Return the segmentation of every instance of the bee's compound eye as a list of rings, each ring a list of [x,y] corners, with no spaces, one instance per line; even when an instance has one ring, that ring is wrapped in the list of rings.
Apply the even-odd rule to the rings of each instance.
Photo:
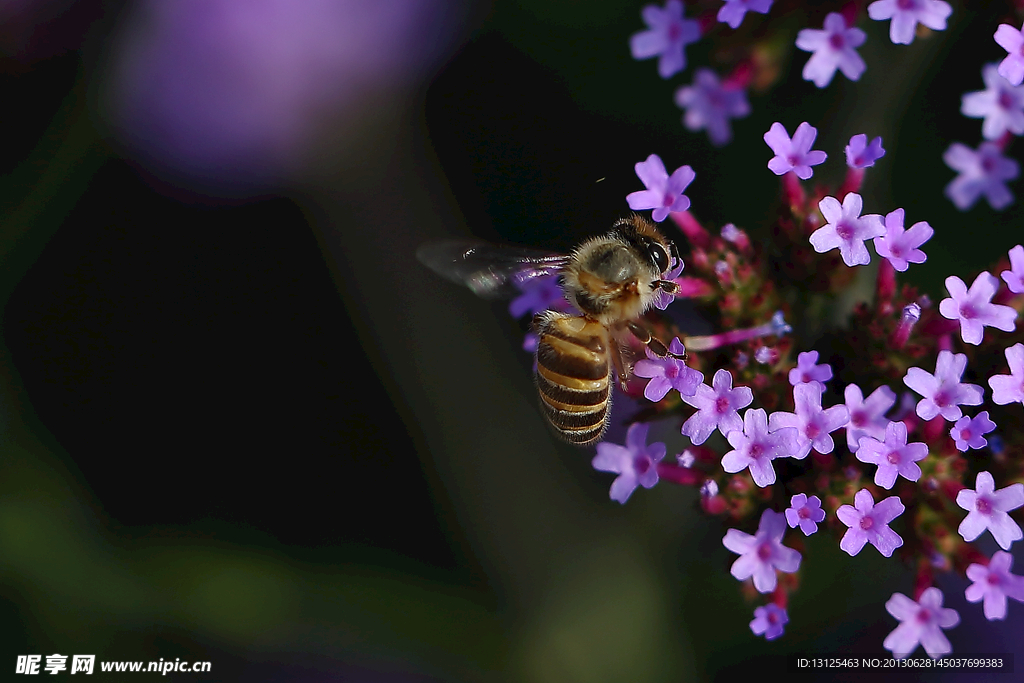
[[[669,256],[666,250],[660,243],[653,242],[649,245],[648,250],[649,256],[658,269],[659,272],[665,272],[669,267]]]

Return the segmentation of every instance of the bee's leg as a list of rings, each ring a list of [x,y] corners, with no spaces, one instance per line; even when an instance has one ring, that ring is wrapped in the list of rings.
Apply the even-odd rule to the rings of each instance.
[[[618,342],[613,339],[611,341],[611,356],[614,369],[618,376],[620,388],[625,394],[627,390],[628,374],[622,356],[621,349]]]
[[[634,322],[630,321],[626,323],[630,331],[639,341],[647,346],[654,354],[660,358],[670,357],[685,361],[687,357],[685,353],[680,355],[670,352],[668,348],[659,340],[651,336],[649,331]]]
[[[676,294],[679,290],[678,284],[672,281],[664,280],[656,280],[651,283],[652,290],[656,289],[660,289],[668,294],[672,295]]]

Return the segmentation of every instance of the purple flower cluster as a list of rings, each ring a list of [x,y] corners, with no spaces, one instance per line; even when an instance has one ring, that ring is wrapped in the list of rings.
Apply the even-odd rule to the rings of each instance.
[[[730,573],[772,597],[755,610],[750,632],[770,640],[780,637],[789,619],[786,596],[796,584],[778,575],[798,571],[802,554],[783,543],[787,530],[802,551],[798,535],[835,532],[841,550],[854,557],[869,543],[882,555],[920,558],[915,600],[896,592],[884,606],[900,623],[882,643],[896,657],[907,657],[920,645],[931,658],[952,652],[944,631],[960,621],[931,580],[936,568],[968,568],[967,600],[982,603],[987,619],[1005,618],[1008,598],[1024,602],[1024,578],[1012,574],[1010,554],[1000,551],[987,560],[971,544],[987,530],[1004,551],[1024,535],[1009,513],[1024,506],[1020,459],[1024,444],[1010,429],[996,435],[996,424],[1013,425],[1000,406],[1024,406],[1024,332],[1016,324],[1024,303],[1024,245],[1012,247],[1000,266],[965,279],[953,274],[944,280],[948,296],[934,300],[897,281],[898,274],[927,261],[926,247],[937,231],[925,220],[907,223],[904,208],[870,206],[872,194],[860,192],[865,174],[886,154],[881,137],[853,134],[845,148],[846,174],[841,185],[810,188],[807,182],[829,156],[814,147],[819,131],[805,120],[792,129],[776,121],[762,137],[772,153],[767,169],[781,178],[781,205],[767,240],[727,223],[718,233],[698,223],[685,192],[696,176],[688,165],[669,173],[656,154],[635,166],[645,189],[627,196],[628,206],[677,223],[691,248],[661,276],[678,286],[656,294],[656,308],[663,311],[676,297],[714,306],[715,335],[695,336],[658,313],[644,319],[657,339],[672,340],[666,358],[648,352],[633,368],[636,376],[648,379],[642,397],[658,405],[639,412],[623,446],[600,443],[593,467],[618,474],[609,495],[623,504],[638,486],[651,487],[661,478],[700,487],[700,507],[746,527],[728,529],[722,544],[737,556]],[[1024,30],[1003,24],[994,38],[1008,53],[1002,63],[982,66],[983,90],[962,94],[960,114],[982,120],[979,147],[950,143],[942,158],[957,174],[944,191],[956,207],[966,211],[983,196],[998,211],[1014,201],[1006,182],[1017,178],[1020,165],[1005,153],[1011,137],[1024,134]],[[857,20],[888,21],[889,40],[902,46],[946,28],[953,7],[941,0],[877,0],[825,10],[822,24],[801,29],[787,47],[810,53],[801,75],[820,89],[829,86],[838,71],[853,82],[864,78],[868,65],[858,52],[868,39]],[[712,22],[709,13],[687,20],[680,0],[668,0],[663,7],[645,6],[642,15],[648,29],[631,37],[634,58],[659,57],[659,73],[666,78],[686,69],[685,47],[705,34],[744,40],[772,18],[743,26],[747,13],[769,14],[772,0],[725,0]],[[733,121],[751,114],[746,87],[760,88],[771,50],[755,39],[726,75],[703,66],[674,94],[687,130],[704,131],[714,146],[734,140]],[[856,306],[824,361],[815,347],[833,321],[829,307],[852,282],[855,267],[871,264],[871,247],[879,258],[874,295]],[[650,444],[636,426],[653,416],[678,418],[690,443],[676,463],[662,463],[664,444]],[[804,304],[796,339],[780,315],[765,324],[769,312]],[[558,299],[556,292],[539,293],[516,304],[524,311]],[[986,382],[991,389],[991,404],[983,406]],[[899,383],[906,388],[897,405]],[[973,475],[975,488],[963,488]]]

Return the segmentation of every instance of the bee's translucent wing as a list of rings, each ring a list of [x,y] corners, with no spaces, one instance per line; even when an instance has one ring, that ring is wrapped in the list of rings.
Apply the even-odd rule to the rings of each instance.
[[[569,260],[568,256],[519,247],[498,245],[482,242],[448,240],[428,243],[417,249],[417,259],[435,272],[451,281],[468,287],[477,295],[487,299],[512,298],[521,292],[521,284],[533,278],[554,275],[560,272]]]

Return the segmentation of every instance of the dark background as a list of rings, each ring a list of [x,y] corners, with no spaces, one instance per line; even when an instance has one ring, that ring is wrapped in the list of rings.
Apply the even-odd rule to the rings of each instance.
[[[824,91],[799,78],[806,55],[795,52],[773,89],[751,95],[752,116],[734,122],[735,141],[719,150],[681,127],[671,96],[697,66],[713,62],[706,40],[688,48],[688,71],[665,83],[652,63],[630,60],[626,40],[641,27],[638,3],[498,3],[480,14],[459,51],[416,97],[408,118],[409,168],[430,168],[429,190],[443,208],[383,242],[380,237],[418,205],[396,185],[383,194],[314,183],[250,201],[224,201],[164,185],[105,141],[99,124],[88,154],[34,220],[39,240],[20,245],[9,262],[2,333],[20,397],[18,412],[51,454],[44,468],[64,472],[60,488],[80,506],[91,530],[68,556],[39,554],[40,576],[11,559],[4,591],[5,654],[78,652],[108,639],[107,659],[182,658],[213,660],[214,680],[554,679],[709,680],[782,665],[782,652],[882,654],[881,641],[895,624],[881,606],[893,590],[911,592],[910,571],[876,557],[841,558],[831,539],[812,538],[785,637],[769,645],[746,629],[754,605],[742,601],[720,541],[725,529],[697,512],[694,493],[662,484],[620,508],[606,500],[610,477],[590,471],[588,455],[551,442],[531,404],[530,359],[519,350],[521,328],[502,311],[417,270],[411,254],[424,239],[463,234],[562,251],[627,212],[624,195],[639,188],[632,165],[656,152],[670,169],[689,163],[698,173],[689,193],[695,214],[715,227],[731,221],[756,233],[773,214],[779,181],[764,168],[770,154],[760,137],[776,119],[791,131],[804,119],[820,128],[816,147],[830,154],[814,181],[837,182],[845,169],[842,147],[855,132],[883,136],[888,154],[867,176],[865,210],[884,213],[902,205],[909,223],[927,219],[936,230],[926,263],[910,276],[938,298],[945,275],[972,276],[1019,242],[1020,202],[997,214],[983,202],[960,214],[941,193],[954,174],[940,160],[948,143],[980,141],[980,121],[959,116],[960,94],[981,88],[980,64],[1001,57],[990,36],[1006,12],[1000,3],[957,4],[949,29],[906,47],[889,44],[886,25],[865,20],[867,72],[858,84],[840,76]],[[14,217],[47,175],[46,155],[70,95],[97,77],[97,54],[117,5],[103,5],[82,48],[2,64],[9,133],[2,156],[4,210]],[[184,575],[206,571],[240,592],[220,628],[202,625],[146,596],[174,585],[179,561]],[[284,585],[294,588],[289,636],[262,641],[236,621],[285,625],[278,612],[254,606]],[[599,631],[605,618],[639,638],[656,631],[643,645],[625,641],[619,669],[594,660],[592,650],[616,649]],[[635,595],[616,562],[621,544],[653,568]],[[502,424],[502,446],[464,429],[472,409]],[[964,625],[949,633],[956,652],[980,652],[987,639]],[[92,580],[103,558],[135,555],[118,580]],[[5,470],[8,507],[20,500],[16,481],[31,459],[11,458]],[[963,604],[963,580],[949,579],[946,603],[977,617],[981,606]],[[448,426],[423,423],[423,406],[436,401],[455,418]],[[470,383],[477,368],[510,388],[510,397]],[[525,535],[520,545],[502,546],[501,521],[507,516]],[[60,547],[67,538],[24,523],[41,547]],[[322,578],[347,596],[314,608]],[[561,558],[545,547],[573,549],[590,542],[591,554]],[[579,588],[580,600],[553,601],[559,585]],[[804,19],[779,17],[780,32],[796,33]],[[46,578],[58,565],[81,581]],[[514,452],[536,443],[545,448],[518,461]],[[989,625],[980,626],[1008,637],[1015,623]],[[55,501],[53,519],[79,514]],[[515,506],[543,498],[526,517]],[[468,458],[445,460],[443,445]],[[448,618],[466,630],[444,634]],[[19,528],[9,514],[4,539]],[[280,582],[261,580],[283,566]]]

